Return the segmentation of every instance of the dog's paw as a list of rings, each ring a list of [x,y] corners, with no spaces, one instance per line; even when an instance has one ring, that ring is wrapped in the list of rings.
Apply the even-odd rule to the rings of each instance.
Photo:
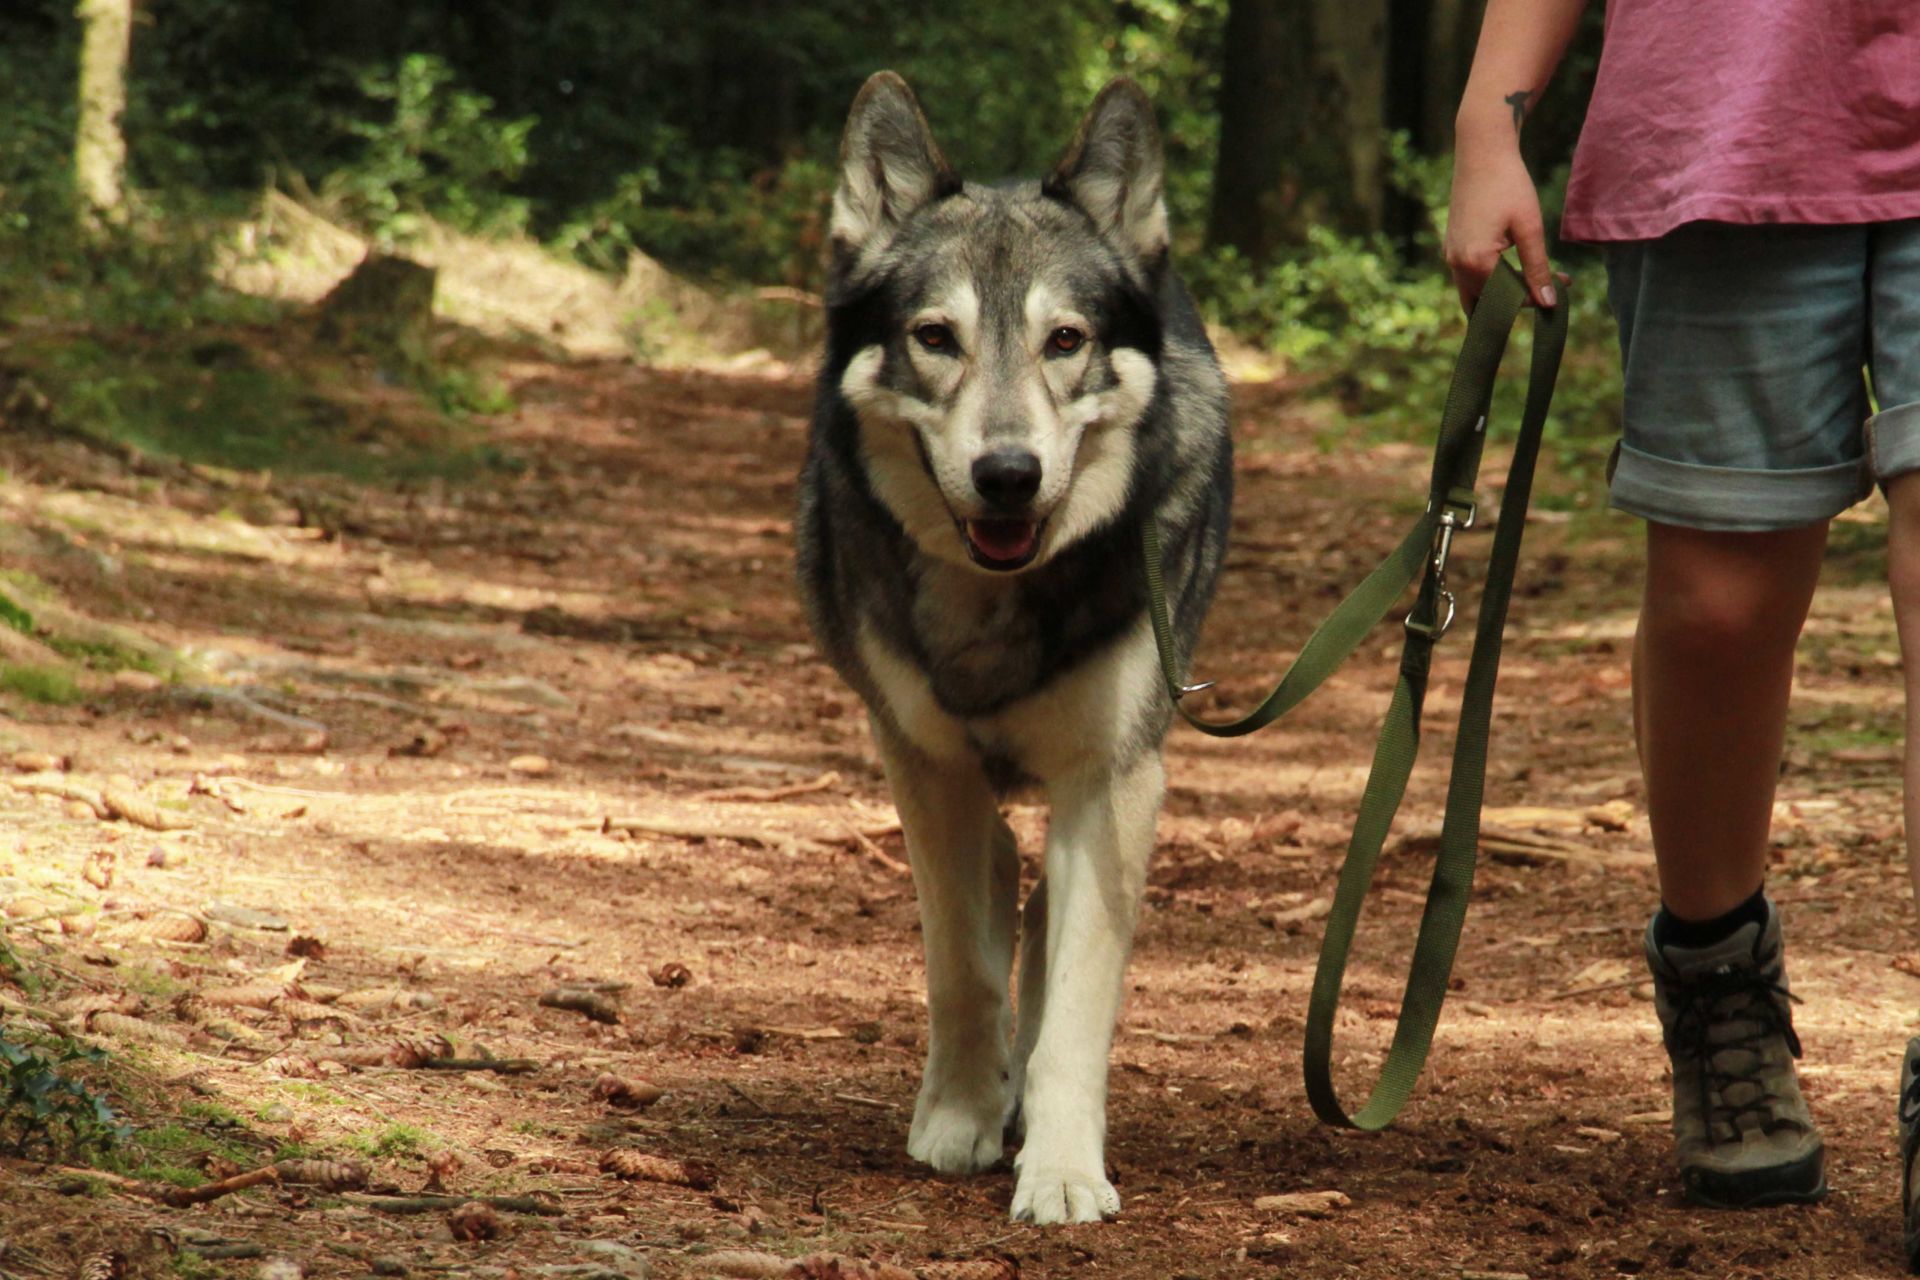
[[[1100,1221],[1119,1214],[1122,1200],[1099,1168],[1085,1170],[1068,1167],[1032,1165],[1023,1163],[1019,1170],[1010,1215],[1012,1220],[1043,1225]]]
[[[948,1101],[923,1101],[916,1111],[909,1134],[908,1149],[909,1155],[943,1173],[972,1173],[988,1168],[1000,1160],[1003,1150],[1002,1107],[996,1103],[987,1107],[971,1107]]]

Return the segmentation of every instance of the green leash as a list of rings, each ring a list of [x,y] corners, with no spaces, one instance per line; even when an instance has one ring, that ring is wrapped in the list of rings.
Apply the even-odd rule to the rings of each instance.
[[[1477,855],[1490,719],[1502,638],[1538,451],[1566,336],[1568,301],[1564,287],[1559,307],[1535,311],[1532,359],[1525,407],[1495,534],[1463,696],[1441,840],[1394,1037],[1373,1092],[1357,1114],[1348,1115],[1337,1097],[1331,1075],[1332,1032],[1345,969],[1365,896],[1418,754],[1419,730],[1433,647],[1453,622],[1456,602],[1445,577],[1454,534],[1472,525],[1476,512],[1475,486],[1485,438],[1486,419],[1502,355],[1527,293],[1522,276],[1503,260],[1473,311],[1443,412],[1426,510],[1401,542],[1312,635],[1273,692],[1245,717],[1224,723],[1201,720],[1179,704],[1183,695],[1207,686],[1186,684],[1166,605],[1158,531],[1150,521],[1142,531],[1149,606],[1167,689],[1183,719],[1213,737],[1237,737],[1263,728],[1300,703],[1343,662],[1418,577],[1420,586],[1405,623],[1406,640],[1397,684],[1378,743],[1328,922],[1309,1005],[1304,1058],[1306,1092],[1317,1117],[1332,1125],[1376,1131],[1391,1123],[1406,1102],[1424,1064],[1445,996],[1470,896]]]

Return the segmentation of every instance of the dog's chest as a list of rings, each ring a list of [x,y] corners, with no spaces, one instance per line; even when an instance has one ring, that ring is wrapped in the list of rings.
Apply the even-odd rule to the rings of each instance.
[[[980,581],[970,572],[939,567],[924,574],[916,585],[909,620],[935,698],[946,711],[963,717],[988,713],[1033,691],[1043,676],[1048,635],[1044,619],[1035,614],[1012,582]]]

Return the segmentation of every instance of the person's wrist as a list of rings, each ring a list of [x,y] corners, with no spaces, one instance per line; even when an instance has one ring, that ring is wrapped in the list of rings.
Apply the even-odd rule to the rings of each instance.
[[[1503,151],[1518,151],[1519,140],[1511,108],[1505,103],[1484,104],[1464,99],[1455,120],[1455,148],[1457,153],[1471,154],[1477,157],[1498,154]]]

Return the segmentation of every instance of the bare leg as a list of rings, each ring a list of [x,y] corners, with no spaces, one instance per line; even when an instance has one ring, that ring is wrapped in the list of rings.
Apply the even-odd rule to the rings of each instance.
[[[1887,489],[1891,512],[1889,534],[1889,582],[1905,675],[1905,739],[1904,814],[1909,867],[1915,886],[1916,900],[1920,900],[1920,473],[1906,473],[1888,482]]]
[[[1019,869],[1012,836],[999,817],[996,800],[980,768],[971,762],[931,761],[876,730],[892,793],[901,818],[921,912],[929,1007],[929,1054],[909,1134],[909,1154],[943,1172],[971,1172],[993,1165],[1002,1155],[1002,1131],[1011,1107],[1009,1060],[1011,1023],[1010,986]]]
[[[1028,1061],[1023,1103],[1027,1138],[1018,1158],[1012,1217],[1037,1223],[1094,1221],[1119,1211],[1120,1199],[1105,1176],[1104,1145],[1108,1057],[1124,988],[1124,976],[1164,787],[1164,771],[1158,755],[1152,753],[1122,772],[1085,769],[1052,785],[1053,818],[1046,855],[1045,1011]]]
[[[1795,648],[1817,580],[1828,527],[1824,524],[1766,533],[1726,533],[1649,524],[1645,597],[1634,652],[1634,713],[1663,901],[1681,919],[1707,920],[1728,912],[1752,894],[1764,879],[1772,804],[1783,743]]]

